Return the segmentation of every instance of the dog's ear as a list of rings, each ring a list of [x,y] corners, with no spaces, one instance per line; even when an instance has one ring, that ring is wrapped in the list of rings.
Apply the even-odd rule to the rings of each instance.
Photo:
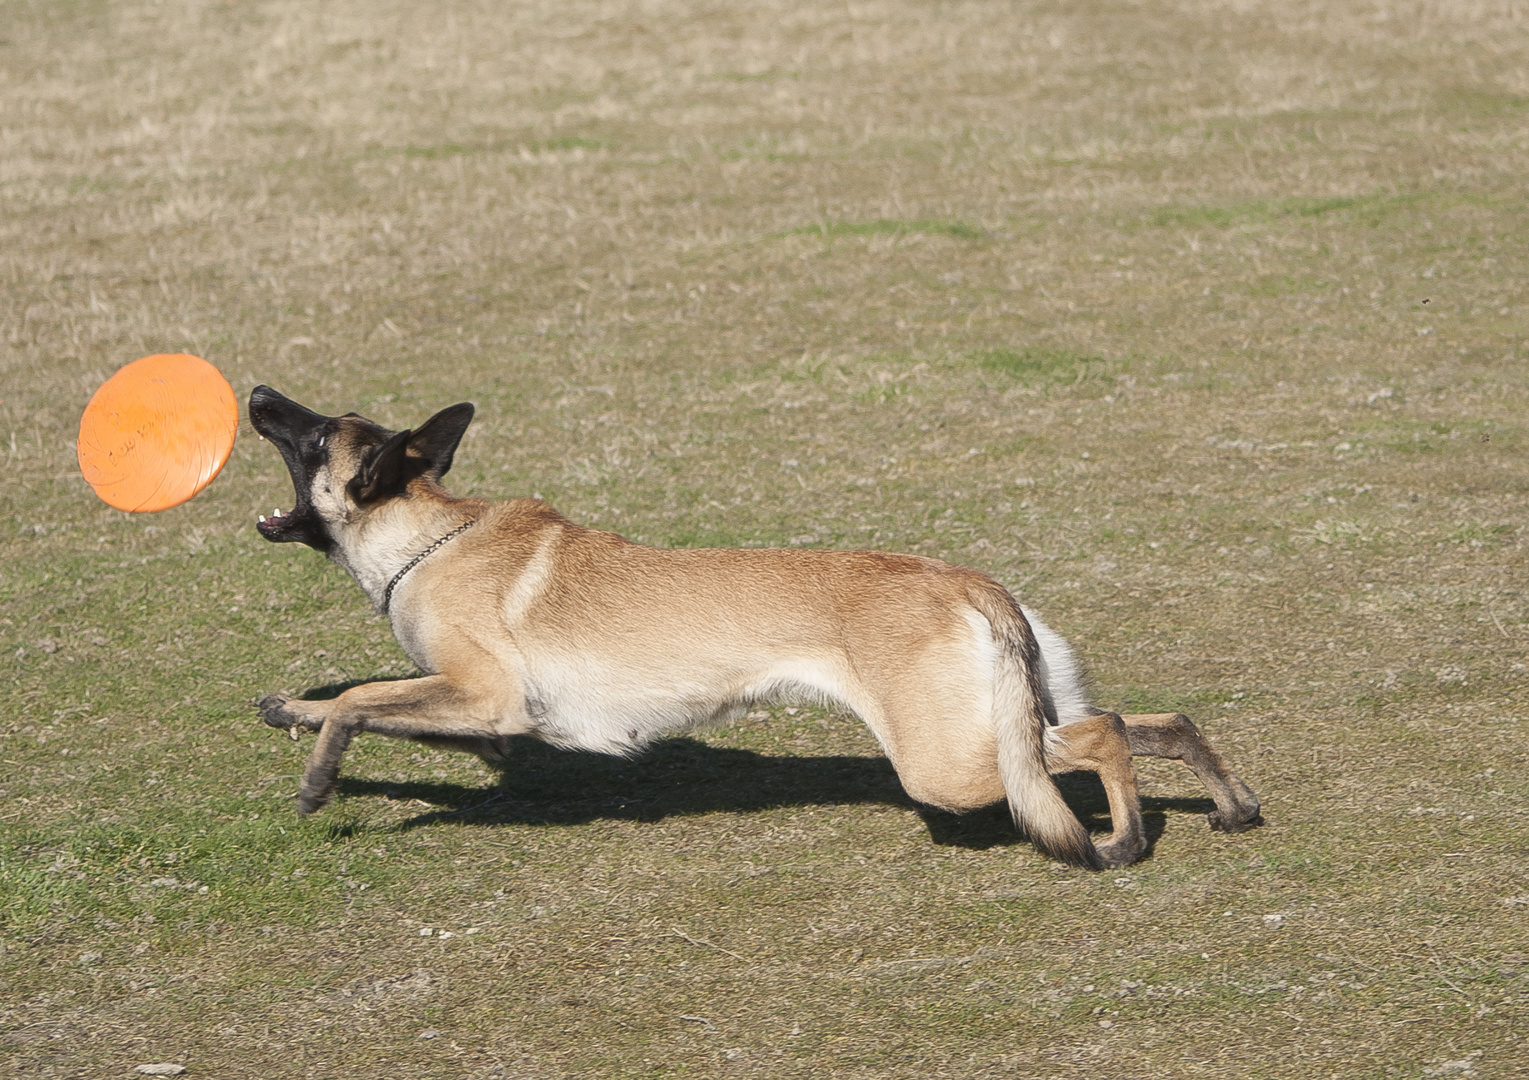
[[[471,403],[463,402],[443,409],[414,431],[408,442],[408,452],[411,458],[420,458],[424,465],[421,472],[437,481],[448,472],[452,465],[454,454],[474,415],[475,409]]]
[[[362,506],[401,492],[410,478],[410,463],[407,452],[413,431],[406,429],[392,435],[383,443],[367,451],[357,472],[347,484],[347,490],[353,501]]]
[[[437,482],[451,467],[455,451],[474,415],[474,406],[469,403],[460,403],[442,410],[417,429],[398,432],[367,452],[356,475],[348,482],[348,491],[354,501],[363,506],[403,492],[410,480],[423,475]]]

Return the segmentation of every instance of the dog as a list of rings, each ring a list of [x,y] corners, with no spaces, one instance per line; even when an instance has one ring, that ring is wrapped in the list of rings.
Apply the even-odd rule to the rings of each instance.
[[[342,756],[354,736],[365,731],[466,751],[501,764],[517,735],[565,748],[626,756],[663,737],[736,717],[756,703],[801,698],[836,702],[855,712],[878,738],[908,795],[922,803],[959,813],[1006,800],[1017,826],[1054,859],[1093,869],[1127,865],[1147,851],[1131,755],[1181,759],[1197,774],[1215,801],[1210,827],[1234,833],[1261,824],[1258,799],[1183,714],[1116,715],[1088,705],[1076,660],[1065,641],[988,576],[926,557],[866,551],[754,549],[667,550],[640,545],[613,533],[578,526],[536,498],[494,502],[453,496],[441,485],[475,410],[468,402],[449,406],[415,429],[394,432],[358,415],[323,416],[262,385],[252,391],[247,412],[255,430],[281,453],[295,488],[294,508],[257,522],[266,541],[306,543],[348,571],[391,627],[421,677],[356,685],[329,701],[268,694],[256,705],[264,723],[292,734],[318,732],[301,780],[297,812],[310,815],[333,799]],[[1063,799],[1051,776],[1080,769],[1098,773],[1107,794],[1114,832],[1097,845]]]

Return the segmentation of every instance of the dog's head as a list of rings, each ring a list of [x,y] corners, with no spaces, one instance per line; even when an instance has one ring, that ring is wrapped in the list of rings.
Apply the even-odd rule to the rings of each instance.
[[[354,413],[332,418],[310,410],[263,384],[252,391],[248,411],[254,430],[277,446],[294,484],[296,504],[290,511],[261,519],[256,529],[272,542],[301,542],[326,553],[335,545],[335,531],[390,499],[433,489],[451,467],[453,456],[473,416],[475,407],[465,402],[445,408],[417,429],[394,432]]]

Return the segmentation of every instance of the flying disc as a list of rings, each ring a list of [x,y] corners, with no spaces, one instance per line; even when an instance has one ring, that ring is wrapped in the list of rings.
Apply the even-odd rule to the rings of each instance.
[[[132,512],[154,512],[174,507],[194,497],[216,477],[231,453],[238,424],[238,408],[232,388],[213,364],[189,354],[159,354],[144,357],[122,367],[95,392],[82,414],[77,450],[81,473],[100,498],[115,508]]]

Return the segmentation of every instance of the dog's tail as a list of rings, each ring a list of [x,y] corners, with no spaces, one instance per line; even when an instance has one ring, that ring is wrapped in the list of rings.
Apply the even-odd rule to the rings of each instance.
[[[1095,870],[1104,868],[1087,831],[1067,805],[1047,770],[1045,758],[1045,719],[1040,672],[1040,648],[1033,631],[1015,599],[995,582],[983,587],[973,587],[967,595],[991,626],[999,652],[994,683],[994,717],[997,735],[999,772],[1014,820],[1043,851],[1067,863]]]

